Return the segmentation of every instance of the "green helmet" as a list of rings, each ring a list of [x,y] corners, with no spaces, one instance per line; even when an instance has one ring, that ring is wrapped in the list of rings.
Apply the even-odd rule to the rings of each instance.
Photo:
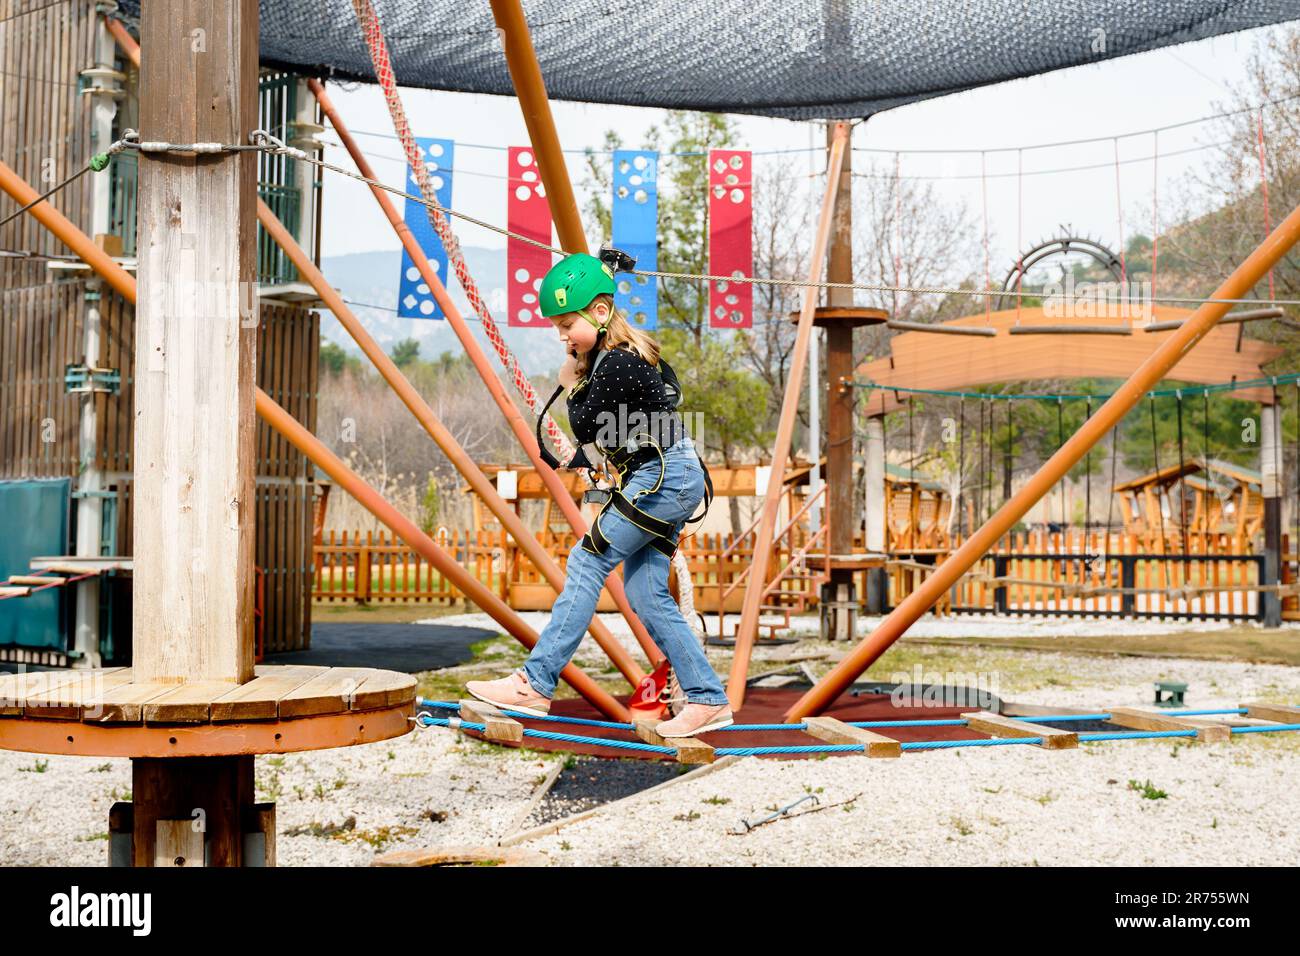
[[[541,314],[547,318],[584,309],[600,294],[614,295],[615,282],[611,268],[596,257],[583,253],[568,256],[551,268],[543,279],[539,292]]]

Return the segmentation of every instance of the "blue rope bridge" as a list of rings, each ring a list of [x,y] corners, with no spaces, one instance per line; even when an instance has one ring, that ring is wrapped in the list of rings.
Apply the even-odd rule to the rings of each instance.
[[[524,737],[676,757],[676,748],[645,743],[542,730],[524,727]],[[865,752],[865,744],[810,744],[796,745],[715,748],[714,757],[733,756],[804,755]],[[902,751],[944,750],[965,747],[987,747],[1043,744],[1043,737],[991,737],[985,739],[912,741],[899,743]],[[1197,737],[1197,729],[1156,731],[1126,731],[1082,733],[1077,736],[1080,744],[1123,740]],[[554,715],[540,716],[502,709],[503,715],[526,720],[633,731],[633,724]],[[962,718],[877,721],[845,721],[848,726],[867,728],[900,727],[967,726],[969,722]],[[487,725],[457,718],[438,717],[423,710],[415,719],[420,727],[452,727],[484,733]],[[709,733],[806,730],[807,724],[802,723],[734,724]],[[1032,716],[1032,723],[1108,720],[1111,716],[1107,711],[1091,714]],[[1245,715],[1245,708],[1164,711],[1162,715],[1180,717]],[[1275,724],[1229,728],[1231,734],[1294,731],[1300,730],[1300,724]],[[431,710],[459,711],[459,703],[417,698],[417,706]]]

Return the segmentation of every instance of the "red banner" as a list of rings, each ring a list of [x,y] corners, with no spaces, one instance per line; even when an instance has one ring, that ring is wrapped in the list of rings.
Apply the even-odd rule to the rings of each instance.
[[[753,277],[752,241],[752,157],[750,151],[714,149],[709,154],[709,273],[713,275]],[[753,308],[753,286],[749,283],[715,281],[710,284],[709,307],[711,328],[752,328]]]
[[[550,245],[552,241],[552,220],[534,153],[528,147],[508,147],[508,182],[507,226],[510,231]],[[508,325],[512,327],[550,327],[550,321],[539,314],[538,293],[542,279],[551,266],[552,256],[550,252],[514,238],[507,238],[507,301]]]

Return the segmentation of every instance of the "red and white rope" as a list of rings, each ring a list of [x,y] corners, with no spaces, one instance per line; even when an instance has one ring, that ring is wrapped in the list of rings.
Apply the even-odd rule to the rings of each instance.
[[[379,20],[371,0],[352,0],[371,58],[377,81],[382,89],[396,133],[426,204],[429,218],[442,243],[455,273],[475,314],[480,318],[484,332],[507,372],[512,383],[534,414],[541,415],[545,402],[535,391],[513,353],[505,342],[469,270],[458,241],[447,218],[440,209],[419,147],[411,133],[397,87],[389,53]],[[563,461],[575,455],[575,449],[548,414],[543,422]]]

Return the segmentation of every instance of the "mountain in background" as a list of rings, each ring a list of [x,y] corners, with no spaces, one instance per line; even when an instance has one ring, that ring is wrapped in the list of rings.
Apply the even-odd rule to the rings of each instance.
[[[390,353],[395,342],[414,337],[420,344],[420,356],[430,359],[445,351],[461,354],[464,349],[448,321],[399,318],[396,313],[402,250],[387,251],[370,251],[322,258],[321,269],[329,283],[340,292],[373,337]],[[563,348],[553,330],[508,328],[505,304],[506,254],[504,249],[462,246],[467,265],[504,339],[528,376],[553,372],[563,363]],[[455,277],[451,281],[451,295],[494,368],[501,369],[495,354]],[[321,338],[334,342],[350,353],[360,354],[356,345],[327,308],[321,307]]]

